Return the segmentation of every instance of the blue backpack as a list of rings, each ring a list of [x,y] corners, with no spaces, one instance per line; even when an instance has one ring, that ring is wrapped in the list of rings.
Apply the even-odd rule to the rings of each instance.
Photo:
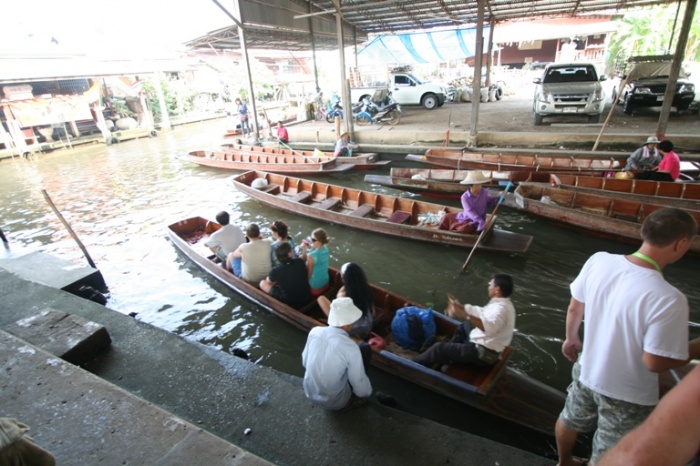
[[[427,341],[433,339],[436,333],[436,326],[431,308],[426,309],[422,309],[415,306],[410,306],[399,309],[396,313],[392,321],[391,328],[394,339],[402,348],[417,351],[423,347]]]

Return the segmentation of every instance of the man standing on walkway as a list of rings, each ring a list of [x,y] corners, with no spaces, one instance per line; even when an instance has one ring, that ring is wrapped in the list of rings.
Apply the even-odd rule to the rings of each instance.
[[[302,356],[302,363],[306,370],[303,382],[305,396],[315,404],[329,410],[338,411],[360,406],[366,402],[372,392],[372,387],[365,371],[365,362],[359,346],[350,338],[348,333],[354,323],[362,317],[362,311],[355,306],[351,298],[341,297],[332,301],[328,321],[328,327],[315,327],[310,332]]]
[[[572,457],[572,452],[578,432],[594,432],[591,464],[595,464],[602,454],[627,433],[643,422],[658,402],[658,373],[685,364],[691,358],[700,356],[700,338],[688,342],[688,323],[689,311],[687,299],[680,291],[665,281],[662,275],[663,268],[677,261],[687,252],[698,229],[696,222],[687,212],[676,208],[664,208],[651,213],[644,221],[641,232],[643,243],[637,252],[625,256],[599,252],[590,257],[570,287],[572,296],[566,318],[566,338],[562,347],[563,354],[574,363],[566,404],[557,422],[555,430],[560,466],[582,464],[583,460]],[[581,341],[579,332],[585,314],[586,319],[585,344]]]

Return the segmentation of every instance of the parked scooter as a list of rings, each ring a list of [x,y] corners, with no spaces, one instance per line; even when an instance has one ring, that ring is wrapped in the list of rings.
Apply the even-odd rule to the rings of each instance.
[[[342,121],[344,116],[342,107],[339,98],[331,107],[327,112],[325,118],[328,123],[333,123],[337,114]],[[352,105],[353,116],[354,115],[361,110],[364,104],[362,103],[357,103]]]
[[[376,123],[386,123],[393,126],[399,123],[401,114],[400,105],[394,102],[390,97],[385,100],[383,105],[378,105],[367,97],[363,101],[363,109],[355,115],[355,121],[360,126]]]

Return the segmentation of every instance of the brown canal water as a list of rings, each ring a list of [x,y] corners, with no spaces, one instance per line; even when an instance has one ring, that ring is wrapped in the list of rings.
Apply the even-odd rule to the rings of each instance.
[[[224,130],[223,122],[215,121],[178,128],[155,138],[126,141],[113,146],[91,145],[36,156],[29,160],[13,159],[0,162],[0,223],[15,250],[43,251],[84,265],[82,253],[42,197],[41,189],[45,189],[87,248],[110,288],[108,307],[124,314],[137,313],[136,319],[229,353],[237,347],[251,354],[251,361],[302,377],[300,358],[306,335],[234,293],[180,255],[166,237],[165,225],[197,214],[212,219],[219,210],[229,210],[233,221],[245,225],[254,221],[265,227],[278,218],[286,221],[297,242],[321,225],[333,239],[329,245],[334,267],[350,260],[363,266],[371,282],[442,311],[449,291],[465,302],[482,305],[487,302],[487,284],[492,273],[505,272],[514,276],[516,288],[513,298],[518,316],[511,367],[563,391],[570,382],[570,365],[560,353],[570,284],[587,258],[599,249],[621,254],[634,251],[634,246],[596,239],[557,227],[534,217],[504,208],[499,210],[498,227],[535,236],[528,254],[522,256],[476,251],[465,274],[458,273],[470,250],[392,238],[318,222],[266,207],[237,192],[226,180],[233,173],[200,167],[177,159],[177,155],[193,150],[217,148]],[[369,374],[375,389],[394,395],[399,408],[453,427],[552,457],[554,441],[486,415],[372,368]],[[690,336],[700,336],[700,293],[697,258],[685,258],[665,270],[665,278],[688,296],[691,306]],[[319,179],[338,184],[405,196],[412,195],[363,183],[365,172],[353,172]],[[393,165],[411,165],[397,161]]]

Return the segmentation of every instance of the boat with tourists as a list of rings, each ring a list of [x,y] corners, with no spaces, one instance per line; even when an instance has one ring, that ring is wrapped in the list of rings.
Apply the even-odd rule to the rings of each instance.
[[[556,420],[564,404],[564,394],[557,390],[509,367],[508,360],[514,348],[508,347],[496,364],[487,368],[461,364],[451,364],[442,371],[434,370],[415,363],[411,358],[419,353],[399,348],[394,339],[390,328],[396,311],[407,306],[426,307],[375,285],[370,284],[374,295],[373,324],[372,331],[388,344],[382,350],[373,350],[371,362],[375,367],[435,392],[499,417],[552,436]],[[204,245],[208,235],[221,226],[202,217],[192,217],[167,226],[167,233],[173,243],[182,253],[215,278],[234,291],[301,330],[307,332],[317,326],[326,326],[326,317],[315,299],[299,311],[277,300],[256,286],[248,283],[225,269],[214,254]],[[450,338],[460,322],[432,310],[438,341]],[[329,299],[333,299],[342,283],[338,269],[329,268],[331,287],[324,293]]]
[[[646,202],[629,199],[618,198],[607,195],[553,187],[548,183],[532,183],[524,182],[519,184],[513,193],[506,196],[504,205],[531,213],[543,217],[563,226],[596,236],[629,243],[639,243],[641,227],[645,218],[652,212],[668,206],[663,204],[655,203],[653,198]],[[691,242],[690,254],[700,255],[700,235],[696,235]],[[700,210],[683,208],[690,214],[700,223]]]
[[[625,165],[626,161],[625,157],[617,158],[607,158],[553,156],[549,155],[544,156],[528,154],[486,153],[480,153],[450,149],[435,148],[427,150],[424,155],[410,154],[406,155],[407,160],[424,163],[437,168],[447,168],[461,170],[472,170],[521,171],[525,170],[534,171],[558,171],[595,172],[618,171]]]
[[[275,208],[323,221],[397,237],[471,248],[475,246],[479,249],[512,253],[525,253],[533,238],[530,236],[494,228],[495,218],[487,225],[482,240],[478,242],[480,235],[466,234],[438,229],[439,219],[446,213],[459,213],[462,209],[412,199],[387,195],[283,175],[257,171],[251,171],[231,177],[231,181],[238,190],[263,203]]]
[[[331,173],[337,173],[350,170],[354,167],[347,165],[336,164],[337,158],[328,159],[322,158],[260,153],[245,153],[229,151],[219,151],[199,150],[180,157],[180,159],[203,166],[228,170],[246,171],[256,169],[276,173],[285,173],[308,176],[321,175]]]
[[[239,154],[246,154],[250,155],[261,154],[308,157],[320,160],[326,159],[331,160],[335,160],[335,163],[343,165],[350,165],[352,169],[359,170],[370,169],[384,166],[392,162],[389,160],[380,160],[378,153],[353,153],[353,155],[348,157],[337,157],[331,152],[324,152],[317,149],[312,151],[308,150],[297,150],[293,149],[288,146],[284,147],[281,146],[275,147],[269,145],[257,146],[253,146],[229,143],[225,143],[221,147],[223,151]]]

